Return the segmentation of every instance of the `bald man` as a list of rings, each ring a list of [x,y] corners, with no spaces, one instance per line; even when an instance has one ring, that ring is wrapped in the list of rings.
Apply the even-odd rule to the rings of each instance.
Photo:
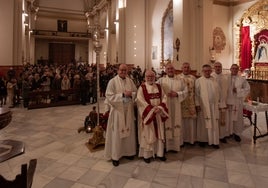
[[[128,67],[124,64],[120,64],[118,71],[118,75],[111,79],[108,84],[105,95],[106,99],[105,101],[109,107],[110,112],[107,124],[106,136],[105,149],[104,153],[107,159],[111,159],[114,166],[119,166],[119,159],[124,156],[129,159],[133,159],[136,152],[136,140],[135,127],[134,104],[137,89],[134,83],[127,75]]]
[[[180,151],[180,146],[183,145],[182,122],[181,102],[187,97],[188,93],[187,85],[186,84],[183,80],[182,78],[176,76],[175,73],[175,69],[172,63],[168,63],[165,67],[165,70],[166,76],[160,78],[158,81],[167,96],[167,107],[169,111],[169,117],[165,123],[165,132],[166,138],[165,145],[166,151],[176,152]]]

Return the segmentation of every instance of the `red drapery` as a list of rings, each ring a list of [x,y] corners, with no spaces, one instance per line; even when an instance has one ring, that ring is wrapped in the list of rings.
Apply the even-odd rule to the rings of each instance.
[[[250,30],[250,27],[248,26],[243,26],[242,28],[241,26],[240,38],[241,42],[240,53],[241,60],[240,64],[241,70],[249,69],[251,66],[252,59],[251,50]]]

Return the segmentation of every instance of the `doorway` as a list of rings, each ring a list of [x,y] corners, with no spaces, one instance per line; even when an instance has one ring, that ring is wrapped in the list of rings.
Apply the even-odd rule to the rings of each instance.
[[[52,42],[54,43],[49,43],[49,60],[55,65],[62,65],[70,63],[74,61],[75,57],[75,44],[71,43],[58,43]]]

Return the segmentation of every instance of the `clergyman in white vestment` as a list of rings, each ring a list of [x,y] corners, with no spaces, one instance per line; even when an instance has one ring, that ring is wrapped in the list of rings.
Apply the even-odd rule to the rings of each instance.
[[[226,105],[227,100],[228,82],[228,80],[227,75],[222,73],[222,64],[219,62],[215,62],[214,65],[214,72],[210,75],[215,78],[218,84],[219,88],[220,97],[219,102],[219,133],[220,141],[223,143],[227,143],[226,137],[227,138],[229,135],[228,116],[227,103]]]
[[[166,96],[163,90],[159,84],[155,83],[155,73],[151,70],[147,70],[145,74],[145,83],[141,84],[137,92],[137,103],[139,123],[138,129],[139,141],[139,157],[143,157],[146,163],[150,163],[151,158],[157,156],[161,161],[165,161],[166,159],[164,155],[164,144],[165,140],[164,127],[164,123],[168,117],[168,110],[166,106]]]
[[[183,79],[186,84],[188,89],[188,93],[187,97],[183,100],[181,104],[182,112],[182,123],[183,141],[186,143],[194,144],[196,142],[197,136],[196,118],[197,118],[195,102],[195,83],[196,77],[192,75],[191,74],[191,70],[190,63],[186,62],[185,61],[182,65],[182,73],[178,75],[181,79]]]
[[[230,69],[231,73],[228,78],[228,84],[229,82],[228,89],[227,102],[229,113],[229,122],[228,120],[229,128],[229,134],[232,135],[233,133],[234,139],[238,142],[242,141],[240,137],[243,130],[244,123],[243,116],[243,103],[245,99],[248,95],[250,91],[250,86],[246,79],[238,74],[239,70],[239,66],[237,64],[233,64]]]
[[[118,75],[117,75],[109,81],[105,94],[106,98],[106,102],[109,106],[110,113],[108,119],[106,133],[105,148],[104,153],[106,158],[112,160],[114,166],[119,166],[119,159],[124,156],[129,157],[127,158],[132,159],[135,154],[136,156],[136,143],[135,124],[134,105],[136,94],[137,89],[134,83],[127,75],[127,69],[128,67],[124,64],[120,64],[118,71]]]
[[[182,101],[187,97],[188,93],[188,91],[186,83],[181,78],[176,76],[175,74],[175,70],[174,66],[170,63],[168,63],[165,68],[166,76],[160,78],[157,82],[160,84],[164,91],[167,96],[167,106],[169,113],[169,117],[165,123],[165,132],[166,140],[165,142],[166,146],[166,151],[180,151],[180,146],[183,145],[182,119],[181,104]]]
[[[195,86],[196,105],[198,110],[197,133],[197,140],[202,143],[207,143],[217,149],[219,148],[219,127],[218,123],[219,117],[219,107],[218,109],[219,101],[219,91],[218,84],[215,79],[211,75],[212,69],[210,65],[206,64],[202,66],[203,76],[197,79]]]

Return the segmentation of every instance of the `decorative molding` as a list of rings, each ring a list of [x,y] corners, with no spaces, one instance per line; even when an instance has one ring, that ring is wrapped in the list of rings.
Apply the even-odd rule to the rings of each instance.
[[[229,6],[227,7],[232,6],[236,6],[241,4],[250,2],[251,1],[255,1],[253,0],[213,0],[213,4],[218,5],[225,6]]]
[[[40,7],[38,13],[38,17],[44,17],[58,19],[78,20],[86,20],[85,16],[84,15],[84,11],[76,11],[72,10],[62,9],[47,7]]]
[[[226,45],[226,38],[224,33],[222,29],[223,28],[217,27],[213,30],[213,48],[216,52],[217,53],[221,53],[222,49],[223,51]]]

